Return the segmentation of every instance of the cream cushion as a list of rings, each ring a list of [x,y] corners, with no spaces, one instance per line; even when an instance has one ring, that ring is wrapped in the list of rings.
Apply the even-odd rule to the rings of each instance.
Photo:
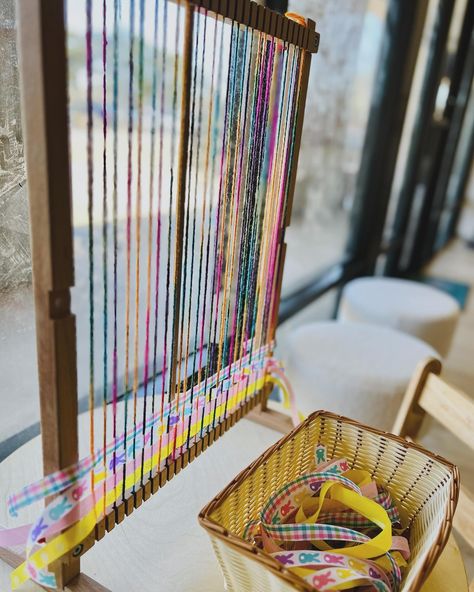
[[[322,409],[352,418],[380,429],[390,431],[405,391],[418,362],[431,356],[437,357],[435,350],[420,340],[392,329],[359,323],[328,321],[307,324],[299,327],[292,332],[282,345],[280,353],[284,361],[286,373],[292,384],[298,409],[306,415],[315,410]]]
[[[368,277],[354,280],[348,283],[344,289],[338,315],[339,320],[371,323],[396,329],[417,337],[429,344],[443,357],[448,354],[461,309],[456,300],[444,292],[432,287],[413,281],[391,278]]]

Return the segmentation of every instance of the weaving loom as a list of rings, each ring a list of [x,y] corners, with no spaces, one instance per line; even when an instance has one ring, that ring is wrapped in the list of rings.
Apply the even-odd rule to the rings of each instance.
[[[290,14],[287,18],[247,0],[108,0],[65,3],[61,0],[18,0],[18,16],[32,239],[44,469],[45,479],[9,498],[10,514],[16,514],[24,506],[47,497],[48,505],[29,531],[25,561],[12,575],[13,589],[29,578],[46,587],[62,587],[79,573],[79,557],[256,405],[261,404],[260,420],[265,422],[267,396],[282,377],[273,350],[285,249],[284,236],[290,217],[311,56],[320,40],[313,23]],[[88,455],[79,462],[78,403],[86,390],[89,420]],[[84,72],[74,81],[66,75],[74,51],[83,58]],[[68,28],[79,11],[84,10],[79,49]],[[84,310],[77,318],[81,338],[76,341],[76,320],[70,310]],[[83,180],[77,173],[81,158],[88,173]],[[72,293],[75,265],[78,288]],[[84,218],[87,231],[77,230]]]

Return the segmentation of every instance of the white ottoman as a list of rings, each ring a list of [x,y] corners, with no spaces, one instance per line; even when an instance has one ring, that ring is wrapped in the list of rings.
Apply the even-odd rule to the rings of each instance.
[[[322,409],[346,416],[387,431],[391,429],[406,389],[418,362],[430,356],[437,357],[435,350],[418,339],[391,329],[360,323],[328,321],[308,324],[295,329],[280,346],[280,354],[285,364],[285,369],[294,390],[298,409],[306,415],[315,410]]]
[[[368,277],[354,280],[348,283],[344,289],[338,314],[338,319],[344,321],[354,321],[375,324],[393,328],[418,337],[433,347],[443,358],[448,354],[461,309],[456,300],[447,294],[435,288],[413,281],[392,278]]]

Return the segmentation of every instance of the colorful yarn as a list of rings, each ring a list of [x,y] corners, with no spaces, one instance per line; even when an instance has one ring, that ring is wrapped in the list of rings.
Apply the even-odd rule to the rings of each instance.
[[[94,23],[93,0],[86,0],[84,60],[87,159],[89,455],[73,467],[48,477],[10,499],[12,513],[46,495],[62,494],[47,510],[60,517],[48,525],[48,536],[58,535],[57,525],[74,530],[70,541],[89,531],[110,506],[116,507],[157,472],[190,449],[271,381],[285,388],[284,379],[272,357],[278,280],[299,111],[303,51],[235,21],[230,22],[186,2],[130,0],[126,14],[121,14],[121,0],[102,0],[100,22]],[[31,528],[27,566],[17,573],[53,585],[53,575],[36,559],[49,517],[44,512]],[[85,479],[84,495],[71,511],[62,498]],[[97,389],[103,414],[94,421]],[[148,39],[147,20],[153,19],[153,41]],[[352,528],[354,515],[340,528]]]
[[[153,248],[153,229],[154,225],[153,214],[155,183],[155,163],[156,141],[157,97],[157,86],[158,78],[157,74],[158,64],[158,34],[159,12],[159,1],[155,0],[154,13],[153,56],[152,103],[152,116],[150,138],[149,193],[148,238],[147,271],[147,295],[146,310],[143,382],[144,386],[144,397],[142,421],[144,426],[147,414],[149,379],[150,335],[151,305],[151,291]],[[153,388],[151,405],[153,414],[155,410],[155,388]],[[158,289],[156,286],[155,303],[155,318],[157,322],[157,305]],[[142,471],[141,481],[143,486],[144,472]],[[144,463],[143,452],[142,450],[142,468]],[[157,257],[159,261],[159,249],[157,249]],[[151,434],[151,440],[153,444],[153,434]],[[155,375],[156,368],[152,371]],[[157,262],[157,270],[159,266]]]

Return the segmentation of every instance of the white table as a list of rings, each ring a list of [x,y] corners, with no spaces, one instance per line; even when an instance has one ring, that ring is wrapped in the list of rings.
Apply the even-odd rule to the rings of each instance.
[[[82,571],[113,592],[157,592],[188,592],[223,592],[223,579],[207,535],[197,522],[198,513],[233,477],[280,437],[279,433],[243,419],[164,487],[90,550],[84,557],[81,564]],[[41,476],[40,439],[35,438],[6,459],[0,466],[0,525],[19,524],[8,517],[4,502],[7,494]],[[461,557],[454,541],[452,540],[423,592],[468,591]],[[0,561],[0,591],[10,590],[9,578],[10,568]],[[21,516],[22,522],[31,521],[38,510],[38,506],[24,511]],[[23,587],[23,591],[40,590],[30,582]],[[89,418],[85,415],[80,418],[80,424]]]

